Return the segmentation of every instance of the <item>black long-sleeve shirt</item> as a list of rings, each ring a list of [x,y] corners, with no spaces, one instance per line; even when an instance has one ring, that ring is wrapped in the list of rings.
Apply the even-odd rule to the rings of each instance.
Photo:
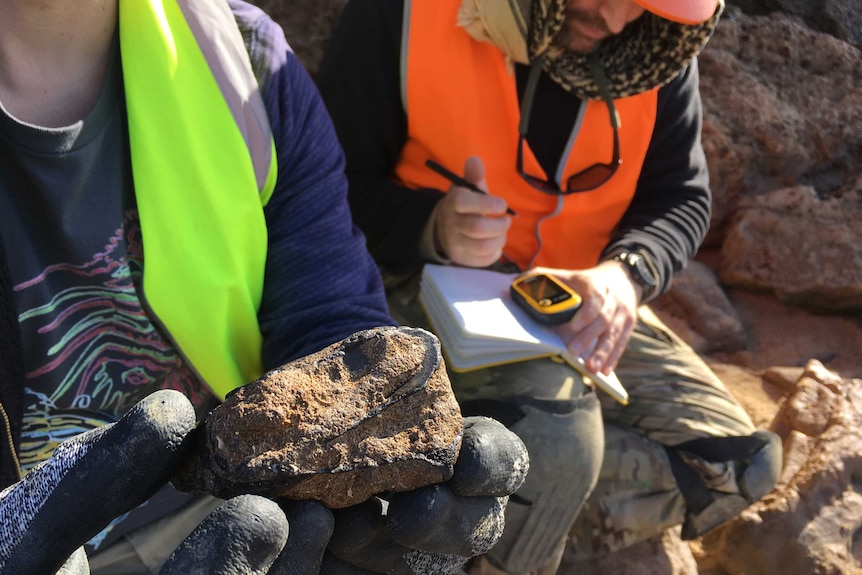
[[[403,0],[350,0],[332,37],[317,81],[346,155],[349,184],[349,201],[355,223],[366,235],[370,251],[380,264],[409,264],[423,261],[419,249],[422,230],[443,191],[431,189],[406,190],[391,179],[407,137],[407,120],[401,100],[400,79]],[[706,161],[701,144],[701,106],[696,59],[675,78],[659,90],[655,125],[635,195],[604,252],[603,258],[619,250],[639,249],[650,259],[659,277],[656,295],[668,289],[674,272],[685,266],[697,250],[709,227],[711,199]],[[527,141],[546,173],[555,173],[581,102],[543,73],[535,97]],[[525,88],[528,66],[518,64],[515,76],[519,92]]]

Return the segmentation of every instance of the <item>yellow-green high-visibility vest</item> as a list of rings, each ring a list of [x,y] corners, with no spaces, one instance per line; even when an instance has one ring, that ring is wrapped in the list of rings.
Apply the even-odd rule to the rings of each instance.
[[[276,177],[276,161],[271,128],[245,46],[233,16],[224,0],[119,0],[119,30],[135,193],[142,229],[144,266],[143,290],[146,303],[179,350],[207,385],[220,397],[262,375],[262,338],[257,319],[262,293],[268,234],[262,209],[272,193]]]

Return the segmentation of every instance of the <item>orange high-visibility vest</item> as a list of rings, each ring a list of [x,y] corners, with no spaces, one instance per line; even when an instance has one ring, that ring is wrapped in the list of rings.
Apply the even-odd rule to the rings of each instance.
[[[396,176],[405,187],[429,187],[446,190],[450,184],[424,165],[429,157],[461,174],[466,159],[474,154],[484,160],[489,193],[504,198],[515,212],[504,253],[523,268],[530,265],[584,270],[596,264],[614,229],[632,200],[656,119],[657,89],[635,96],[614,100],[621,120],[620,141],[622,164],[609,182],[592,191],[559,197],[535,190],[520,177],[515,169],[520,113],[516,82],[502,51],[491,44],[474,40],[456,21],[461,0],[416,0],[406,1],[402,48],[402,94],[408,117],[408,140],[396,168]],[[609,163],[612,157],[613,133],[606,104],[602,100],[589,101],[576,125],[571,148],[563,157],[562,181],[596,162]],[[525,146],[524,169],[529,174],[548,179],[531,151]]]

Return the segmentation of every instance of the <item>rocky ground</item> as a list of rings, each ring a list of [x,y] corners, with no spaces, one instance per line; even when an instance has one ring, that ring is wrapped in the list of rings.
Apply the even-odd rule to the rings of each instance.
[[[787,463],[779,488],[738,522],[711,538],[688,545],[673,531],[591,565],[566,565],[563,574],[689,575],[861,574],[862,567],[862,392],[862,174],[862,23],[857,0],[730,0],[715,35],[699,59],[704,107],[704,139],[714,195],[714,215],[710,232],[695,262],[675,280],[672,290],[655,303],[654,308],[676,331],[700,351],[744,405],[757,425],[782,431]],[[328,36],[346,0],[256,0],[283,25],[298,55],[314,77]]]

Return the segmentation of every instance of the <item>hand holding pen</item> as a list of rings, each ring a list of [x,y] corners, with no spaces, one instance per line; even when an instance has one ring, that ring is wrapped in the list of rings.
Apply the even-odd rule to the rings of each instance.
[[[484,164],[479,157],[470,157],[464,163],[464,177],[458,176],[431,160],[425,162],[427,166],[454,184],[438,203],[428,223],[433,233],[434,245],[438,254],[460,265],[472,267],[485,267],[492,264],[502,256],[512,218],[505,214],[515,215],[513,211],[507,208],[503,199],[486,193]]]
[[[474,192],[487,195],[487,191],[483,190],[471,182],[449,170],[440,164],[429,158],[426,162],[426,166],[447,179],[453,184],[470,189]],[[517,215],[512,209],[507,207],[506,213],[513,216]]]

